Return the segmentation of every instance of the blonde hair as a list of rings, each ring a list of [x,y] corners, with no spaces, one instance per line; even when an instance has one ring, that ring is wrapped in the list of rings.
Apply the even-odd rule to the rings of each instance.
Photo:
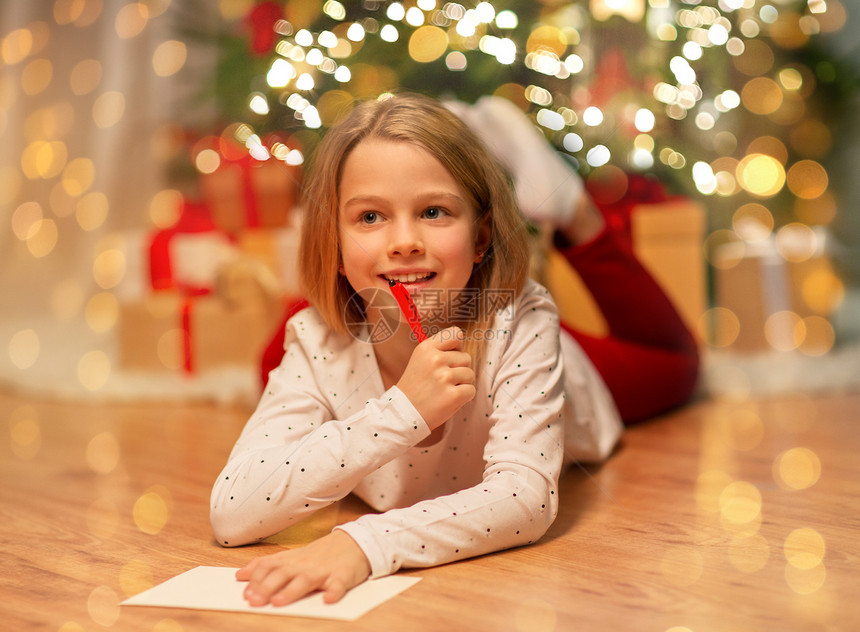
[[[478,301],[476,318],[460,325],[466,335],[465,347],[476,360],[481,356],[483,336],[474,336],[477,330],[490,328],[496,310],[505,307],[522,288],[528,274],[529,254],[526,224],[516,205],[510,182],[484,145],[463,122],[436,100],[417,94],[404,93],[384,99],[360,103],[340,122],[327,132],[317,149],[306,179],[299,268],[305,295],[333,330],[346,334],[349,323],[364,322],[360,300],[354,300],[355,291],[339,272],[340,250],[338,239],[338,187],[344,162],[351,151],[363,140],[372,138],[410,143],[426,150],[439,160],[468,195],[475,211],[478,226],[487,225],[489,240],[481,261],[474,266],[467,288],[477,290],[481,298],[487,290],[509,290],[496,293],[499,302]]]

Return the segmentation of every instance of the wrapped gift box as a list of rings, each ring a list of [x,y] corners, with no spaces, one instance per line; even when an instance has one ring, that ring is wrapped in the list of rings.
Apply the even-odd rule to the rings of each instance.
[[[168,228],[158,230],[150,235],[148,246],[150,281],[153,290],[179,289],[187,292],[198,293],[212,289],[216,272],[223,264],[236,256],[238,251],[233,239],[213,224],[209,207],[202,203],[184,200],[177,222]]]
[[[246,366],[256,368],[281,314],[282,304],[273,305],[258,301],[227,302],[215,294],[195,296],[185,296],[173,291],[154,292],[142,300],[126,303],[121,306],[119,333],[120,362],[125,369],[148,371],[182,371],[196,373],[226,366]]]
[[[706,272],[703,245],[706,227],[705,209],[701,204],[686,198],[676,198],[662,203],[636,205],[631,212],[631,229],[634,251],[643,265],[652,275],[673,303],[686,325],[695,336],[699,330],[701,318],[707,308]]]
[[[629,229],[636,255],[666,293],[693,334],[699,331],[699,322],[707,306],[705,266],[702,246],[705,228],[705,211],[701,204],[685,198],[677,198],[653,203],[633,204],[629,211]],[[553,296],[563,320],[584,333],[596,336],[606,335],[607,329],[605,321],[590,294],[576,272],[557,251],[549,250],[544,281]]]
[[[770,348],[765,336],[765,323],[770,315],[790,308],[785,262],[772,248],[747,250],[743,242],[723,244],[714,251],[716,302],[719,307],[729,310],[738,320],[715,323],[720,329],[716,334],[716,339],[730,341],[729,347],[737,350],[746,351],[760,350]],[[726,329],[737,327],[737,332]]]
[[[793,252],[780,253],[772,238],[755,242],[735,242],[722,245],[714,251],[716,300],[718,306],[734,314],[735,319],[722,319],[716,326],[723,328],[716,333],[718,339],[729,341],[727,347],[740,351],[759,351],[775,348],[790,349],[802,343],[790,327],[791,323],[814,315],[828,320],[842,299],[842,286],[826,251],[826,237],[821,233],[816,249],[801,256]],[[768,319],[779,312],[795,315],[784,320],[783,328],[767,327]]]
[[[239,256],[239,248],[222,232],[209,232],[192,234],[177,234],[169,242],[169,258],[171,263],[172,279],[175,287],[196,290],[213,290],[219,270]]]
[[[260,261],[269,269],[276,279],[285,295],[296,295],[301,291],[297,269],[298,255],[300,243],[300,227],[298,222],[299,214],[295,213],[288,226],[275,229],[266,229],[247,230],[238,235],[238,246],[243,253]]]
[[[234,234],[248,228],[270,228],[284,226],[288,221],[290,213],[297,202],[300,188],[301,170],[296,166],[291,166],[273,159],[259,161],[247,156],[237,161],[226,161],[214,172],[200,175],[200,184],[204,202],[210,207],[215,225],[226,233]]]

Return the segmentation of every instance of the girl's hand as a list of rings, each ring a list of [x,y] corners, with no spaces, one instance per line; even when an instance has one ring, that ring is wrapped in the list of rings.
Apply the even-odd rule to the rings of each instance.
[[[441,331],[419,344],[414,350],[403,374],[397,384],[398,388],[406,395],[432,430],[441,425],[460,408],[474,397],[476,390],[474,385],[475,374],[471,367],[471,356],[463,350],[463,334],[460,328],[453,326]]]
[[[351,537],[342,531],[337,530],[303,547],[283,551],[255,559],[235,573],[238,581],[249,581],[243,594],[251,606],[262,606],[268,603],[277,606],[289,604],[317,590],[322,591],[324,603],[333,603],[341,599],[347,591],[369,577],[371,568],[363,552]]]

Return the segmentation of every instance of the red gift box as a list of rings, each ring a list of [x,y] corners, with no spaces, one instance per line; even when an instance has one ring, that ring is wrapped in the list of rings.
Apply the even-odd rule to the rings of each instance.
[[[149,263],[151,288],[156,291],[176,289],[186,294],[201,294],[213,290],[215,271],[229,258],[236,249],[232,238],[217,229],[206,206],[202,204],[184,200],[178,221],[168,229],[160,230],[153,234],[149,243]]]
[[[291,211],[298,201],[301,177],[301,169],[297,166],[291,166],[272,158],[260,161],[246,154],[235,160],[222,159],[221,165],[213,173],[201,174],[200,183],[203,200],[211,210],[213,222],[220,229],[230,234],[235,234],[250,228],[272,228],[287,225]]]

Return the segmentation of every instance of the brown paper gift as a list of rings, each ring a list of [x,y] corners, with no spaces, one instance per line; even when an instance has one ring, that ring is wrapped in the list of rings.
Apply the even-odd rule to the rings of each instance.
[[[679,198],[662,203],[636,205],[631,212],[631,227],[635,254],[643,265],[652,275],[673,303],[688,328],[695,336],[699,329],[701,318],[707,308],[706,274],[703,244],[706,227],[705,209],[701,204],[685,198]]]
[[[765,325],[768,317],[777,312],[790,309],[790,299],[784,260],[771,248],[746,249],[743,242],[723,244],[714,251],[716,302],[719,307],[729,310],[736,318],[737,330],[729,347],[736,350],[745,351],[763,350],[769,348],[765,333]],[[732,340],[732,333],[728,331],[717,331],[716,338],[720,340]],[[727,323],[718,322],[717,327],[726,328]]]
[[[264,302],[243,302],[231,304],[214,295],[207,295],[195,300],[192,305],[190,317],[190,334],[192,361],[192,371],[202,371],[223,366],[238,365],[257,368],[264,349],[271,337],[281,311]]]
[[[126,369],[148,371],[180,370],[184,365],[183,350],[183,331],[181,315],[182,297],[177,291],[158,291],[148,295],[144,299],[121,303],[120,310],[118,338],[120,365]]]
[[[735,318],[730,320],[721,319],[716,338],[730,341],[726,346],[737,351],[760,351],[775,348],[795,348],[797,341],[790,326],[791,322],[813,316],[828,319],[839,304],[842,297],[842,287],[825,248],[825,239],[821,235],[819,247],[804,256],[789,252],[780,254],[772,238],[756,242],[736,242],[722,245],[714,251],[716,298],[717,305],[733,314]],[[780,311],[795,315],[784,321],[781,328],[779,319],[768,329],[768,319]]]
[[[120,362],[125,369],[151,371],[180,371],[196,373],[227,366],[246,366],[256,368],[282,312],[280,303],[257,300],[227,301],[218,295],[183,296],[175,292],[166,291],[153,293],[141,301],[130,302],[122,305],[119,332]]]

